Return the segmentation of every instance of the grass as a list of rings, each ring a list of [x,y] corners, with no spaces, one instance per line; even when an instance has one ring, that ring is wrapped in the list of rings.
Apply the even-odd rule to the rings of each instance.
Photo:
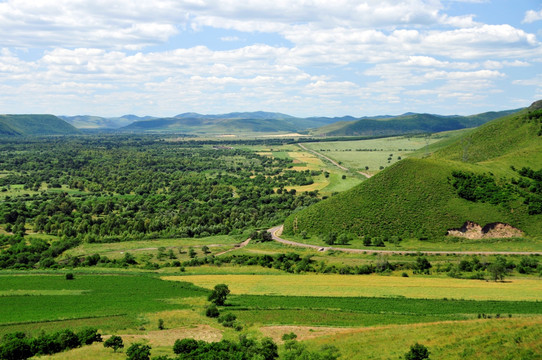
[[[198,286],[211,289],[217,284],[224,283],[228,285],[233,294],[300,296],[371,297],[398,297],[440,299],[446,298],[480,300],[536,301],[542,299],[542,281],[530,279],[515,279],[504,282],[491,282],[448,278],[426,277],[409,277],[409,278],[373,275],[369,276],[354,276],[313,274],[301,275],[283,274],[285,275],[212,275],[168,276],[162,278],[168,280],[190,282]]]
[[[399,161],[399,157],[404,158],[408,156],[415,151],[439,140],[439,137],[433,136],[428,138],[420,137],[412,137],[402,136],[400,137],[394,137],[365,140],[326,142],[309,143],[303,144],[310,149],[316,151],[339,162],[344,166],[352,170],[359,170],[366,171],[364,167],[369,166],[368,173],[375,173],[379,171],[381,166],[386,167]],[[388,162],[390,155],[392,159]]]
[[[0,276],[0,291],[5,294],[11,292],[17,295],[4,296],[0,297],[0,325],[62,320],[73,320],[83,318],[90,318],[128,315],[135,318],[139,313],[185,308],[186,305],[173,304],[164,300],[175,298],[205,296],[207,292],[187,284],[163,281],[155,277],[142,275],[137,276],[129,275],[88,275],[76,274],[75,280],[66,280],[64,276],[46,275],[22,275]],[[82,295],[73,296],[78,292],[82,292]],[[35,296],[27,296],[30,292]]]
[[[113,259],[123,257],[125,252],[130,252],[137,257],[137,256],[153,254],[154,255],[158,253],[158,248],[163,247],[167,250],[173,249],[175,255],[183,260],[188,260],[188,254],[181,255],[178,250],[182,247],[183,253],[187,253],[190,247],[193,247],[197,252],[199,256],[203,256],[200,250],[202,246],[207,245],[212,254],[230,249],[236,244],[246,240],[246,235],[237,235],[233,236],[227,235],[221,235],[202,238],[187,238],[165,239],[120,242],[112,243],[84,243],[72,249],[67,250],[63,255],[65,257],[85,256],[95,254],[104,255]],[[164,261],[172,261],[166,257]]]
[[[405,354],[414,343],[418,342],[428,347],[431,359],[480,359],[484,360],[525,359],[540,359],[542,355],[542,316],[531,318],[522,318],[444,322],[439,322],[431,324],[395,325],[354,330],[350,332],[327,336],[305,342],[310,348],[316,349],[325,344],[333,345],[338,347],[344,359],[397,359]]]

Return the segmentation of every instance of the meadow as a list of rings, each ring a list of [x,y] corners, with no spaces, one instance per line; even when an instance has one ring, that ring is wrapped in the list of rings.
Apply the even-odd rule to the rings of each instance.
[[[75,280],[67,280],[63,274],[55,275],[36,274],[30,275],[0,275],[0,333],[10,332],[12,325],[28,325],[32,328],[34,323],[57,321],[75,321],[82,318],[81,325],[90,319],[102,319],[105,324],[110,326],[116,323],[132,327],[136,325],[137,316],[142,313],[184,308],[188,306],[172,302],[171,299],[205,296],[207,291],[187,284],[163,281],[155,277],[143,274],[112,274],[90,275],[75,273]],[[112,317],[115,321],[107,321]],[[61,322],[56,325],[62,326]]]
[[[352,297],[402,297],[422,299],[445,299],[528,301],[534,301],[542,299],[542,282],[536,279],[514,278],[504,282],[495,282],[475,280],[457,279],[446,277],[409,277],[369,275],[369,276],[313,274],[255,275],[217,275],[166,276],[162,279],[189,282],[200,287],[211,289],[217,284],[223,283],[229,284],[232,294],[240,295],[244,294],[257,295]]]
[[[304,145],[308,148],[335,160],[352,171],[361,171],[373,174],[381,170],[381,167],[385,168],[408,156],[414,152],[426,146],[436,142],[442,137],[452,136],[450,133],[430,136],[405,136],[363,140],[305,143]]]

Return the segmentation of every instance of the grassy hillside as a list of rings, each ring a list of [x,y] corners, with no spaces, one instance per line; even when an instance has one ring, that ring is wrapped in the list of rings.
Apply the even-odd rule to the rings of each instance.
[[[29,114],[27,115],[0,115],[0,135],[5,135],[9,136],[18,135],[29,136],[52,135],[60,135],[77,134],[79,131],[74,127],[58,117],[51,115],[41,115]]]
[[[458,228],[468,220],[484,226],[491,223],[502,222],[520,229],[528,236],[542,236],[542,214],[536,212],[533,204],[536,194],[536,183],[512,170],[511,165],[518,169],[524,166],[530,166],[536,171],[541,170],[542,158],[542,111],[530,109],[487,124],[476,130],[459,136],[449,145],[437,151],[428,158],[403,160],[349,191],[342,193],[292,215],[285,221],[285,234],[304,231],[314,235],[324,235],[331,232],[373,236],[395,236],[429,238],[443,237],[449,229]]]

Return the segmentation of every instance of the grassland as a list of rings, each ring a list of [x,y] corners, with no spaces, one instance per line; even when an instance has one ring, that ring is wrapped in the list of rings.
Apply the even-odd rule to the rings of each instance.
[[[380,171],[380,167],[387,167],[408,156],[415,151],[428,145],[436,142],[444,138],[451,137],[453,132],[424,137],[420,136],[406,136],[364,140],[323,142],[309,143],[303,144],[308,148],[335,160],[353,171],[359,170],[370,173],[375,173]]]
[[[90,275],[76,274],[75,280],[67,280],[61,275],[37,275],[18,275],[0,276],[0,332],[6,332],[12,325],[16,325],[55,321],[71,321],[79,319],[97,318],[120,317],[119,323],[135,325],[137,315],[141,313],[186,308],[186,305],[175,304],[166,300],[199,296],[205,296],[206,291],[187,284],[163,281],[151,276],[139,275]]]
[[[284,275],[204,275],[164,277],[163,279],[190,282],[198,286],[211,289],[217,284],[224,283],[229,285],[233,294],[301,296],[312,296],[361,297],[398,297],[440,299],[446,298],[480,300],[496,300],[533,301],[542,299],[542,281],[529,279],[515,279],[504,282],[492,282],[445,278],[413,277],[408,278],[381,276],[354,276],[332,275],[296,275],[286,274]]]
[[[333,345],[338,347],[344,359],[397,359],[405,354],[411,345],[417,342],[424,344],[430,350],[432,359],[482,359],[486,360],[523,359],[540,359],[542,355],[542,317],[522,318],[444,322],[439,322],[431,324],[397,325],[359,329],[351,332],[325,336],[305,342],[313,349],[325,344]]]
[[[106,256],[112,259],[117,259],[123,257],[126,252],[130,252],[137,258],[148,258],[149,256],[156,257],[160,248],[165,251],[172,250],[177,259],[183,261],[189,259],[188,252],[191,247],[201,256],[201,248],[206,245],[209,249],[209,253],[213,255],[232,248],[236,244],[245,240],[249,235],[222,235],[195,239],[190,238],[161,239],[123,242],[97,244],[99,243],[84,243],[74,248],[70,249],[63,254],[65,258],[81,256],[88,256],[94,254],[98,254],[101,256]],[[166,255],[163,261],[171,261]]]

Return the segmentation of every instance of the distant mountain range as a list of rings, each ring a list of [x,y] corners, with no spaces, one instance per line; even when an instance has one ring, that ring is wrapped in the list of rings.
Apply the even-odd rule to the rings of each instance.
[[[386,115],[371,117],[356,118],[351,116],[337,117],[316,117],[300,118],[281,113],[259,111],[255,112],[236,112],[224,114],[206,115],[195,113],[184,113],[171,117],[160,117],[128,115],[109,118],[88,115],[66,116],[40,115],[1,115],[0,120],[0,136],[44,135],[75,134],[81,131],[112,131],[126,133],[182,133],[200,135],[275,133],[302,133],[318,136],[381,136],[411,133],[436,132],[475,127],[499,117],[517,112],[519,109],[497,112],[489,112],[468,116],[448,116],[429,114],[408,113],[397,116]]]

